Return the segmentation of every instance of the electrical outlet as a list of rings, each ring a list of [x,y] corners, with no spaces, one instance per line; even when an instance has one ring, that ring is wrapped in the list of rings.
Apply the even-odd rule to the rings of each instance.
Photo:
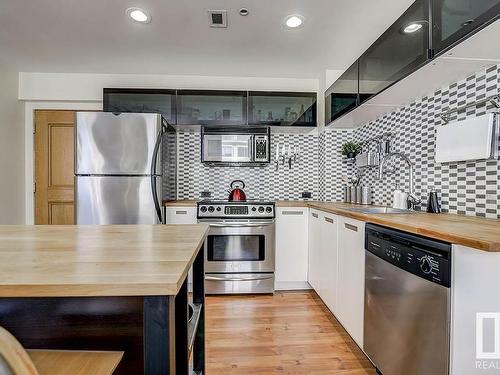
[[[312,197],[312,193],[310,192],[309,192],[305,191],[307,192],[302,192],[301,197],[301,198],[306,199],[310,198]]]
[[[212,194],[211,191],[202,191],[200,194],[201,198],[211,198]]]

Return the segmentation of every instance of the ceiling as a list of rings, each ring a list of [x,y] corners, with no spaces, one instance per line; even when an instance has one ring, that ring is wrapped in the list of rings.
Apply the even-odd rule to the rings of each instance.
[[[323,77],[325,69],[345,69],[384,31],[409,7],[413,0],[103,0],[0,0],[0,64],[11,66],[19,71],[36,72],[136,73],[314,78]],[[226,9],[228,13],[228,29],[209,28],[207,9]],[[151,24],[136,24],[126,16],[125,10],[133,5],[150,11],[152,18]],[[305,19],[304,27],[287,31],[283,25],[284,16],[296,13],[301,14]],[[237,12],[242,6],[251,10],[248,16],[242,17]]]

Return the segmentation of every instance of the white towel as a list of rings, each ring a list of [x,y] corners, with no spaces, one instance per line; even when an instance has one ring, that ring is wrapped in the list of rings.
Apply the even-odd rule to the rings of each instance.
[[[440,163],[461,161],[485,159],[491,158],[495,153],[492,146],[495,144],[493,137],[496,136],[496,121],[495,114],[488,113],[483,115],[448,124],[438,127],[436,133],[435,156],[436,162]]]

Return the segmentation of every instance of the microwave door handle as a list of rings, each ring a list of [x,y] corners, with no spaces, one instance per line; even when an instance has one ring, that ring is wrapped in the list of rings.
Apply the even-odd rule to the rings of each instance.
[[[249,138],[248,143],[249,141],[249,154],[250,160],[251,162],[255,160],[254,150],[254,146],[255,136],[253,135],[252,134]]]
[[[253,135],[252,135],[248,137],[248,161],[254,161],[253,152]]]

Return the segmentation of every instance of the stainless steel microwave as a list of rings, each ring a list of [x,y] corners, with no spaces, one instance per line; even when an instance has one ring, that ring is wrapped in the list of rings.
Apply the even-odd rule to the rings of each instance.
[[[201,158],[203,163],[217,166],[248,166],[265,164],[270,162],[270,129],[266,128],[248,129],[244,128],[228,129],[203,128],[202,133]]]

